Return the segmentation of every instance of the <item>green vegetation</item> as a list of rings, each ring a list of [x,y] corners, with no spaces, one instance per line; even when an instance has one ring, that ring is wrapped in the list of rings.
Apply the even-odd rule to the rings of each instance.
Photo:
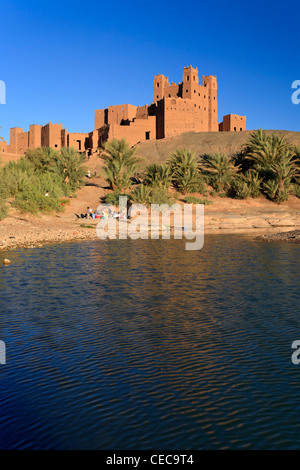
[[[144,184],[151,187],[156,188],[161,188],[166,189],[171,185],[172,177],[171,168],[166,165],[162,165],[154,163],[147,167],[144,176]]]
[[[106,181],[108,182],[110,189],[114,190],[123,191],[127,189],[131,186],[133,177],[137,170],[139,160],[134,156],[135,150],[131,148],[125,139],[120,140],[114,139],[105,143],[100,153],[100,157],[105,161],[105,165],[104,169],[106,177]]]
[[[197,166],[197,161],[194,153],[189,150],[181,149],[172,154],[167,164],[171,168],[173,186],[182,194],[185,195],[186,193],[197,192],[204,192],[205,188],[205,184]]]
[[[179,149],[171,154],[165,164],[152,163],[142,172],[139,166],[140,160],[135,156],[135,152],[124,139],[120,140],[114,139],[104,144],[99,153],[104,162],[104,170],[107,183],[113,191],[105,196],[105,202],[117,206],[121,195],[127,196],[132,202],[147,204],[172,204],[178,200],[180,194],[184,195],[184,201],[188,203],[211,204],[210,200],[206,199],[206,195],[242,199],[259,197],[263,194],[272,201],[279,203],[286,201],[290,194],[300,198],[300,148],[292,145],[287,139],[276,134],[267,134],[261,129],[251,133],[248,141],[239,152],[232,156],[221,153],[198,156],[189,149]],[[9,204],[22,211],[35,213],[52,211],[59,212],[63,210],[66,203],[66,197],[76,197],[76,190],[84,185],[85,167],[85,157],[72,148],[64,148],[59,151],[49,148],[40,148],[28,151],[25,156],[16,162],[11,162],[0,168],[0,220],[7,216]],[[204,197],[197,197],[193,194],[198,193]],[[49,196],[44,196],[48,190]]]
[[[0,220],[2,220],[6,218],[8,214],[8,209],[6,204],[4,200],[0,198]]]
[[[299,171],[300,149],[293,147],[286,139],[275,134],[267,135],[263,130],[257,130],[251,134],[249,140],[242,150],[235,155],[231,156],[221,153],[196,157],[195,153],[186,149],[180,149],[171,154],[166,164],[153,163],[147,167],[142,176],[142,183],[133,187],[133,178],[138,170],[138,160],[133,156],[134,152],[124,140],[119,141],[114,140],[104,145],[105,151],[100,154],[106,161],[105,171],[110,187],[115,190],[115,196],[109,195],[109,202],[113,203],[122,190],[132,189],[130,195],[132,201],[148,204],[158,201],[176,200],[178,193],[185,195],[192,193],[200,193],[205,197],[209,191],[211,196],[230,197],[239,199],[254,198],[264,194],[271,200],[278,203],[285,201],[290,193],[299,197]],[[209,200],[187,196],[184,200],[189,202],[209,204]],[[171,186],[176,190],[175,196],[169,193]]]
[[[299,148],[295,148],[286,138],[273,134],[267,136],[265,132],[260,129],[252,133],[248,142],[244,150],[244,158],[250,162],[252,168],[262,183],[261,186],[263,191],[270,200],[279,203],[283,202],[288,199],[288,195],[293,193],[297,179],[300,175],[299,170],[300,169]]]
[[[163,188],[153,188],[140,184],[131,192],[129,196],[130,200],[134,203],[138,203],[147,205],[154,204],[160,204],[158,205],[165,204],[172,205],[177,201],[176,197],[172,197],[168,190]]]
[[[42,212],[61,212],[69,201],[63,198],[71,196],[79,187],[84,186],[84,179],[85,169],[83,165],[85,160],[84,156],[79,154],[73,148],[62,148],[59,152],[52,149],[44,148],[46,149],[38,148],[27,152],[23,158],[16,162],[10,162],[0,169],[0,200],[5,201],[11,198],[12,206],[23,212],[37,213]],[[7,207],[3,201],[0,206],[1,219],[7,216]],[[48,192],[48,196],[44,195]]]
[[[118,207],[119,205],[119,197],[122,196],[126,196],[127,198],[129,197],[128,194],[119,192],[120,191],[114,191],[114,192],[107,194],[104,199],[104,202],[111,205]]]
[[[213,201],[207,199],[203,199],[192,196],[187,196],[184,198],[184,202],[191,204],[200,204],[209,205],[213,204]]]
[[[215,154],[202,157],[202,161],[200,165],[201,169],[207,177],[209,183],[215,190],[219,192],[228,190],[230,187],[235,175],[239,169],[239,167],[234,165],[234,161],[228,156],[224,154],[220,153],[215,153]]]

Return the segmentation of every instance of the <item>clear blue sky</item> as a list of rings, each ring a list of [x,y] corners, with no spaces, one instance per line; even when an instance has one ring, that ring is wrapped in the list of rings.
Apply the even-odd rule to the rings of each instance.
[[[87,132],[93,130],[94,110],[116,104],[129,103],[139,105],[152,102],[154,74],[164,73],[173,82],[181,81],[183,67],[189,65],[198,66],[199,75],[218,75],[219,122],[225,113],[247,114],[247,128],[284,129],[300,131],[300,107],[291,103],[291,83],[300,78],[299,31],[300,25],[300,5],[298,1],[213,1],[134,1],[69,1],[59,0],[44,1],[1,0],[0,7],[1,26],[0,35],[1,58],[0,65],[0,79],[7,83],[7,105],[0,105],[0,123],[3,127],[2,133],[5,138],[9,138],[9,128],[16,126],[27,130],[30,124],[44,124],[49,121],[62,123],[71,132]]]

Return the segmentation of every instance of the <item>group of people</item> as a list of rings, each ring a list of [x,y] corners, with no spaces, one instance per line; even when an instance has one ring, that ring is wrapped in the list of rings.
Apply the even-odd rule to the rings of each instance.
[[[89,207],[88,206],[85,214],[81,214],[81,218],[93,218],[106,219],[110,217],[115,218],[124,219],[126,220],[126,215],[123,211],[117,212],[116,210],[112,211],[109,207],[109,209],[105,209],[102,211],[97,211],[93,212],[93,210]]]

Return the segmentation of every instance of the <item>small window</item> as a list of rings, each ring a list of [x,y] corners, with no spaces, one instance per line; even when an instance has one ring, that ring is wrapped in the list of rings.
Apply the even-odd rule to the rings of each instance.
[[[240,128],[240,131],[242,131],[242,128]]]
[[[204,109],[206,112],[206,107]]]
[[[193,81],[195,81],[195,76],[193,76]]]
[[[159,96],[157,94],[157,99],[159,99]]]
[[[237,130],[235,126],[234,129],[235,132]]]
[[[159,83],[157,83],[157,87],[159,87]]]
[[[57,144],[55,144],[55,148],[57,148]]]
[[[194,90],[194,93],[196,93],[196,90]]]
[[[188,93],[188,90],[185,91]]]
[[[204,95],[204,98],[206,98],[206,95]]]
[[[200,96],[200,93],[198,93],[198,96]]]
[[[201,109],[200,105],[199,108],[200,109]]]
[[[187,81],[189,81],[189,76],[187,76]]]
[[[196,104],[193,106],[196,107]]]
[[[167,95],[170,97],[171,97],[171,94]]]

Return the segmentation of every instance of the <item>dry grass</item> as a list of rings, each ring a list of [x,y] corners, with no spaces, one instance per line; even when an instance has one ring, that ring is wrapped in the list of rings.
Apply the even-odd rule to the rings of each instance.
[[[182,148],[190,149],[198,155],[209,154],[220,152],[231,155],[239,151],[243,145],[247,142],[249,135],[252,131],[245,131],[243,132],[205,132],[199,133],[191,132],[168,139],[164,139],[155,141],[149,141],[138,144],[137,147],[136,155],[144,160],[140,165],[144,167],[151,163],[164,163],[170,154],[176,150]],[[284,131],[278,130],[266,130],[267,134],[275,133],[286,136],[293,144],[300,145],[300,132]]]

